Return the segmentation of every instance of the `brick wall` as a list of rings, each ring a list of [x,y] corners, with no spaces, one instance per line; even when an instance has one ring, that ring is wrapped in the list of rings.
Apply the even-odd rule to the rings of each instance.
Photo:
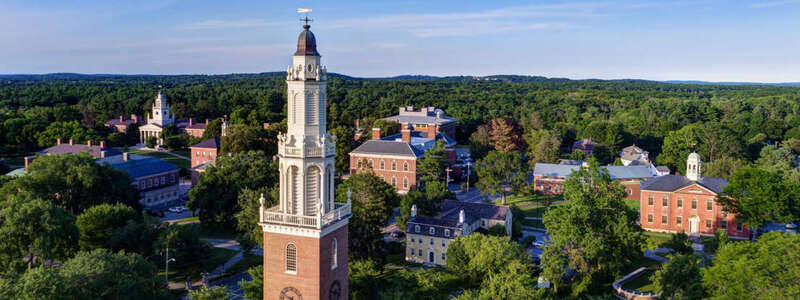
[[[365,159],[372,162],[372,172],[379,177],[392,186],[392,177],[395,177],[395,188],[400,192],[406,192],[415,188],[416,188],[416,159],[409,158],[405,159],[386,157],[362,156],[356,154],[350,155],[350,170],[352,175],[364,171],[358,169],[358,161]],[[404,163],[408,163],[408,170],[404,171]],[[408,185],[404,186],[404,179],[408,179]],[[392,163],[395,163],[395,170],[392,169]],[[381,161],[383,161],[383,166],[381,169]]]
[[[745,238],[749,237],[749,229],[744,226],[737,228],[735,216],[722,211],[722,206],[716,203],[714,193],[696,185],[692,185],[674,192],[665,192],[642,190],[640,199],[641,213],[640,217],[642,228],[653,231],[698,233],[704,235],[713,235],[716,230],[725,228],[730,237]],[[696,208],[692,207],[693,198],[697,200]],[[697,221],[696,228],[691,228],[693,220]],[[708,209],[709,200],[712,208]],[[653,200],[651,206],[650,201],[651,195]],[[662,222],[665,216],[667,222]]]
[[[217,149],[211,148],[190,148],[191,156],[191,167],[197,166],[209,161],[215,160],[217,156]]]
[[[298,291],[303,299],[328,299],[332,282],[336,279],[340,284],[342,293],[340,299],[348,299],[348,283],[347,279],[348,253],[347,249],[348,241],[348,233],[346,225],[321,238],[305,237],[285,234],[269,233],[264,233],[264,254],[263,258],[264,274],[264,299],[280,299],[281,291],[288,287],[292,287]],[[286,246],[292,242],[297,248],[297,274],[289,274],[285,272],[285,256]],[[337,254],[338,262],[336,269],[331,270],[331,248],[333,237],[337,239],[338,249]]]

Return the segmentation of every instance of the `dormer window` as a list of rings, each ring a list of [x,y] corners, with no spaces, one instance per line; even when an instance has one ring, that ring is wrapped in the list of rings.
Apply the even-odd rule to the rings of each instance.
[[[420,231],[420,227],[419,225],[415,225],[415,232],[419,233]]]
[[[431,227],[429,230],[429,234],[434,235],[435,233],[435,228]]]
[[[450,237],[450,231],[449,229],[445,229],[444,232],[444,236],[446,237]]]

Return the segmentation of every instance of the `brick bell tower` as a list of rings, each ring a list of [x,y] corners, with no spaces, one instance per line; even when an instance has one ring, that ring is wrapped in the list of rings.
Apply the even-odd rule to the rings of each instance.
[[[280,174],[280,190],[279,205],[265,209],[261,201],[260,223],[264,233],[264,299],[301,300],[321,299],[348,300],[348,222],[351,215],[351,203],[334,202],[334,174],[335,138],[329,135],[326,128],[326,93],[327,71],[320,63],[320,56],[316,48],[316,41],[307,19],[298,39],[297,50],[293,56],[293,65],[287,69],[288,133],[278,135],[278,150]]]

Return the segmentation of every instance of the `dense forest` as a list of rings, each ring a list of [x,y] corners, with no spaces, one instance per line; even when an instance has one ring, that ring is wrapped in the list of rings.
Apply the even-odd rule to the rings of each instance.
[[[688,150],[697,151],[708,161],[726,158],[744,162],[757,160],[762,146],[782,142],[790,148],[796,148],[800,137],[800,88],[762,85],[710,85],[676,84],[637,80],[575,80],[520,76],[456,77],[435,78],[422,76],[405,76],[394,79],[370,80],[334,75],[328,83],[329,127],[352,127],[358,118],[372,119],[396,114],[398,107],[406,105],[441,107],[448,115],[459,118],[457,136],[459,143],[467,144],[478,127],[500,117],[514,120],[524,132],[535,130],[555,130],[564,149],[577,138],[588,137],[598,140],[614,153],[620,148],[634,143],[651,152],[650,157],[677,170],[683,169],[677,158]],[[194,118],[200,120],[228,116],[232,123],[256,127],[265,122],[279,122],[285,118],[285,84],[282,72],[256,74],[156,76],[86,75],[68,74],[0,76],[0,156],[19,156],[51,145],[58,134],[79,139],[106,138],[108,133],[102,123],[119,115],[142,114],[151,106],[158,85],[164,85],[173,111],[178,119]]]

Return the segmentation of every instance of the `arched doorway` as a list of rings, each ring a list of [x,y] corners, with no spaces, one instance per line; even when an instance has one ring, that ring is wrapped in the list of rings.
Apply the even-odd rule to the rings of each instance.
[[[699,232],[699,219],[696,215],[689,218],[689,234],[695,234]]]

